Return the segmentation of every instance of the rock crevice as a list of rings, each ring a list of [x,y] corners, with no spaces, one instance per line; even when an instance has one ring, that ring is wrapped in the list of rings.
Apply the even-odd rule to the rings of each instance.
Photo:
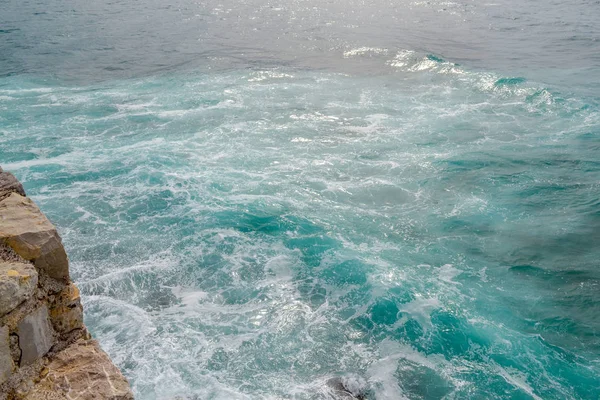
[[[77,398],[83,400],[132,400],[133,396],[127,381],[96,341],[92,339],[83,322],[83,311],[78,288],[70,281],[68,258],[57,230],[31,199],[27,197],[22,185],[12,174],[0,169],[0,400],[34,400],[41,399],[64,400]]]

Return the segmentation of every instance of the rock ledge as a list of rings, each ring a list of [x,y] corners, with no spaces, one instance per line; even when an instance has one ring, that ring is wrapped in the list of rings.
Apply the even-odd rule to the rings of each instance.
[[[68,259],[60,237],[56,229],[31,199],[27,197],[22,185],[11,173],[3,171],[0,166],[0,400],[133,400],[133,395],[126,379],[95,340],[92,340],[83,322],[83,313],[78,288],[70,281]]]

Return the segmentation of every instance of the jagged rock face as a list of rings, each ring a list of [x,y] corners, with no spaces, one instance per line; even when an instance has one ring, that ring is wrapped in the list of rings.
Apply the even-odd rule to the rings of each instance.
[[[83,311],[80,297],[80,293],[77,287],[73,284],[69,284],[59,293],[55,297],[50,310],[50,317],[55,330],[61,334],[68,333],[74,330],[83,328]]]
[[[0,384],[4,383],[8,378],[11,374],[14,366],[13,361],[11,355],[9,337],[9,331],[7,327],[0,327]]]
[[[14,399],[45,400],[133,400],[128,382],[95,341],[91,340],[83,321],[83,312],[79,290],[69,279],[68,259],[60,238],[55,228],[34,203],[26,197],[22,187],[12,174],[5,172],[0,167],[0,400]]]
[[[12,193],[17,193],[21,195],[21,196],[25,196],[25,192],[20,182],[16,179],[14,175],[9,172],[5,172],[0,169],[0,200],[8,196]]]
[[[34,388],[25,399],[32,400],[47,398],[49,393],[53,395],[52,399],[70,399],[91,400],[95,399],[118,400],[132,400],[133,398],[127,382],[116,367],[112,363],[106,353],[102,351],[95,340],[80,340],[55,355],[45,371],[46,375]]]
[[[17,334],[19,338],[19,346],[21,350],[21,366],[25,366],[44,356],[50,349],[54,341],[54,333],[50,324],[47,306],[43,305],[38,309],[24,318],[18,326]]]
[[[36,268],[43,271],[50,277],[58,280],[67,281],[69,276],[68,261],[61,239],[55,228],[34,203],[29,199],[17,193],[12,193],[0,203],[0,239],[14,250],[20,257],[34,262]]]
[[[0,261],[0,316],[6,314],[14,309],[20,304],[31,297],[37,287],[38,281],[38,274],[33,265],[27,263],[7,262]]]

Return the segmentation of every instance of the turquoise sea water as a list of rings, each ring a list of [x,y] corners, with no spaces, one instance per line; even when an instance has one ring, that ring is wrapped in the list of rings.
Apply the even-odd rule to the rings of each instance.
[[[479,4],[472,2],[347,2],[274,4],[257,0],[236,3],[101,1],[92,5],[81,2],[8,2],[0,18],[0,166],[17,174],[27,191],[58,227],[70,255],[72,276],[82,290],[88,328],[126,374],[138,399],[341,399],[326,382],[339,377],[350,390],[371,399],[599,399],[600,387],[600,90],[599,5],[594,1]]]

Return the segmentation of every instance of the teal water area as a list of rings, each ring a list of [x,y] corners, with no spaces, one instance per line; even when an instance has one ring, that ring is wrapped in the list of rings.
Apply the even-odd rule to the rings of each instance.
[[[158,77],[85,87],[52,86],[17,77],[2,79],[0,94],[3,168],[16,172],[30,194],[59,227],[72,261],[72,275],[84,294],[87,325],[129,377],[139,398],[282,398],[315,399],[328,397],[327,379],[338,376],[354,380],[370,398],[597,398],[599,385],[600,313],[598,258],[600,145],[598,104],[567,97],[523,80],[471,72],[431,57],[402,53],[405,64],[393,75],[373,77],[281,70]]]
[[[600,387],[600,99],[598,3],[590,1],[477,4],[470,2],[301,1],[279,4],[258,0],[229,3],[132,1],[8,1],[0,13],[0,166],[13,172],[58,228],[70,255],[72,277],[82,291],[87,326],[130,380],[137,399],[343,399],[333,382],[366,399],[599,399]]]

